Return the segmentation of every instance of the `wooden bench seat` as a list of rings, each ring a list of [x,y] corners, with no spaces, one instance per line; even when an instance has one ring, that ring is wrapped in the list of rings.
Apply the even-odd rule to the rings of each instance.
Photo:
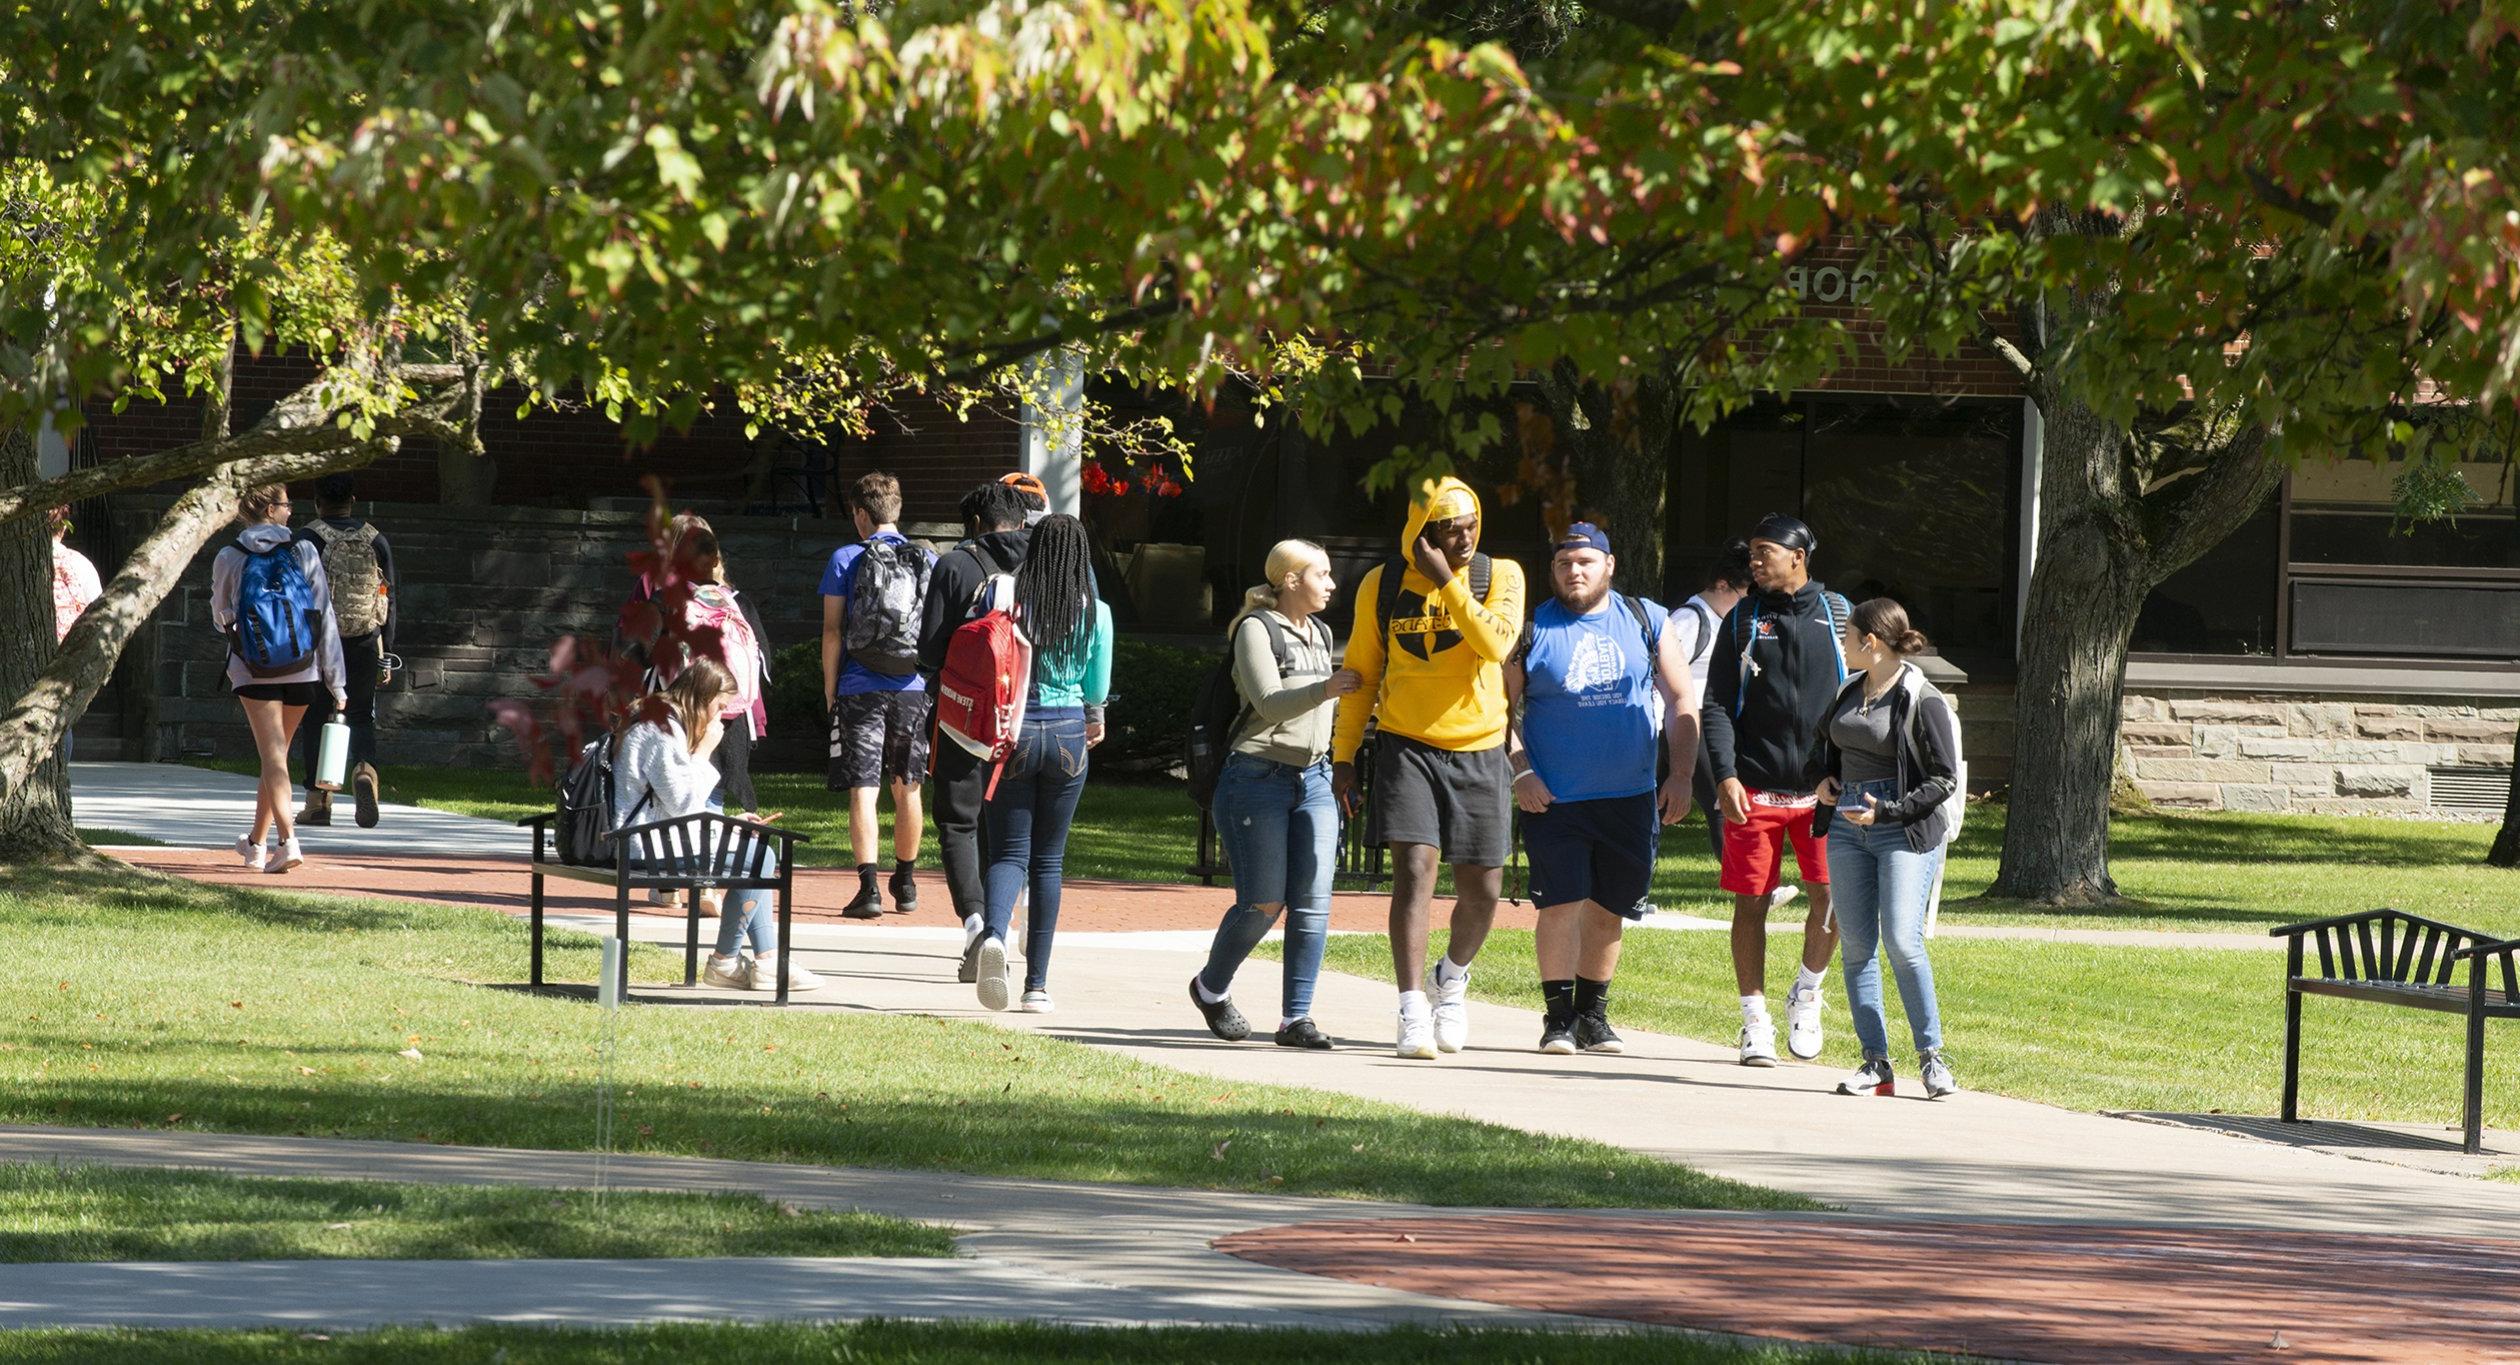
[[[2276,928],[2272,935],[2287,939],[2285,1052],[2281,1109],[2282,1121],[2298,1122],[2299,1055],[2302,997],[2315,995],[2458,1014],[2466,1019],[2463,1131],[2465,1152],[2481,1152],[2484,1023],[2493,1018],[2520,1019],[2520,939],[2493,941],[2474,931],[2387,908]],[[2310,969],[2310,948],[2318,954],[2315,974]],[[2466,980],[2456,980],[2460,964],[2467,964]]]
[[[807,836],[711,811],[624,828],[604,837],[617,850],[630,852],[607,868],[559,862],[550,832],[558,813],[542,813],[516,822],[532,835],[530,915],[531,933],[529,983],[534,989],[544,985],[545,881],[554,878],[613,888],[617,937],[624,943],[619,985],[628,998],[629,917],[634,892],[672,891],[683,900],[685,915],[685,987],[697,984],[701,891],[767,890],[774,892],[779,945],[777,1004],[788,1003],[793,944],[791,932],[793,845],[808,841]]]

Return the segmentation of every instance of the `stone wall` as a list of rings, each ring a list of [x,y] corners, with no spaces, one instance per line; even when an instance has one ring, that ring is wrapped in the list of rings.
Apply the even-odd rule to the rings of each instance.
[[[474,766],[517,763],[516,743],[490,719],[486,705],[501,698],[539,699],[533,675],[548,669],[551,645],[570,632],[607,639],[632,577],[625,558],[642,546],[644,517],[638,513],[381,504],[369,515],[391,540],[401,581],[397,651],[407,667],[379,697],[380,745],[385,763]],[[209,625],[208,590],[211,558],[233,538],[223,534],[204,551],[132,646],[132,665],[122,676],[154,679],[156,755],[248,756],[252,750],[240,713],[224,687],[225,644]],[[844,521],[797,518],[744,518],[713,515],[733,580],[754,599],[774,649],[818,637],[820,625],[819,577],[831,551],[853,535]],[[146,534],[160,506],[132,503],[118,509],[129,544]],[[772,742],[790,739],[774,716]],[[112,700],[124,708],[144,704],[123,696]]]
[[[2500,812],[2460,812],[2437,808],[2430,770],[2437,766],[2509,769],[2520,705],[2507,698],[2251,695],[2194,691],[2129,692],[2124,698],[2122,737],[2137,786],[2157,804],[2179,808],[2488,819]]]

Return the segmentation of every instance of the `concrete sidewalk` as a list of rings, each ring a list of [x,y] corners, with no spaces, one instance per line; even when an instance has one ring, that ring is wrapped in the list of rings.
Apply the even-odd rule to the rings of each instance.
[[[0,1278],[0,1326],[353,1326],[392,1322],[526,1321],[573,1324],[714,1319],[929,1317],[1129,1324],[1193,1323],[1362,1330],[1407,1324],[1517,1326],[1603,1331],[1603,1321],[1428,1296],[1268,1267],[1214,1251],[1209,1243],[1231,1234],[1296,1223],[1465,1213],[1405,1205],[961,1175],[648,1156],[616,1156],[608,1163],[611,1189],[750,1193],[812,1209],[853,1209],[957,1227],[964,1259],[202,1263],[12,1266]],[[0,1127],[0,1161],[201,1168],[248,1175],[585,1188],[599,1183],[595,1154],[202,1133]]]
[[[258,786],[252,777],[175,764],[73,762],[71,769],[75,822],[80,828],[113,830],[138,835],[175,848],[230,851],[251,824]],[[386,804],[377,829],[359,829],[346,796],[337,802],[333,826],[302,829],[299,840],[311,858],[386,855],[521,861],[527,854],[524,833],[505,823],[412,806]],[[292,814],[303,805],[303,791],[292,789]]]

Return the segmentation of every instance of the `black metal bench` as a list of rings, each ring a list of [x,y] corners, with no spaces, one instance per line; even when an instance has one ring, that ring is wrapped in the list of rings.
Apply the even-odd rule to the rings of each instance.
[[[2386,908],[2276,928],[2271,934],[2288,939],[2284,1065],[2281,1120],[2297,1123],[2301,1002],[2304,995],[2320,995],[2465,1015],[2466,1021],[2464,1085],[2464,1150],[2471,1155],[2481,1151],[2484,1025],[2488,1018],[2520,1019],[2520,939],[2493,941],[2476,932]],[[2307,944],[2316,941],[2318,960],[2316,975],[2305,974]],[[2464,986],[2453,979],[2460,962],[2469,964]]]
[[[672,891],[682,894],[686,914],[685,987],[697,982],[701,891],[771,890],[775,893],[779,947],[777,1003],[787,1004],[793,945],[791,930],[793,845],[810,841],[806,836],[709,811],[623,828],[604,837],[619,850],[629,849],[633,856],[616,858],[611,869],[559,862],[548,836],[558,813],[542,813],[516,822],[532,831],[530,986],[544,985],[545,882],[552,877],[613,888],[617,935],[623,942],[620,988],[627,999],[629,920],[633,892]]]

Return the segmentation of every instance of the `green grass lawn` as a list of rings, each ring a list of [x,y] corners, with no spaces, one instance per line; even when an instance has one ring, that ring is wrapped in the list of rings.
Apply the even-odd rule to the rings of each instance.
[[[191,1171],[0,1163],[0,1262],[723,1257],[727,1256],[948,1257],[954,1254],[950,1229],[864,1213],[799,1210],[743,1194],[616,1192],[599,1201],[588,1191],[339,1180],[250,1178]]]
[[[493,911],[319,899],[203,886],[111,868],[0,871],[0,952],[22,965],[0,1021],[0,1121],[296,1134],[582,1150],[594,1144],[600,1014],[581,1001],[480,984],[520,981],[526,959],[525,926]],[[977,1023],[923,1017],[657,1005],[624,1010],[613,1071],[620,1147],[635,1151],[1467,1204],[1808,1207],[1795,1196],[1731,1183],[1601,1144],[1553,1139],[1316,1091],[1221,1082]],[[593,979],[596,939],[562,936],[550,969],[559,981]],[[649,948],[634,960],[643,979],[679,979],[679,957]]]
[[[0,1332],[0,1365],[58,1365],[132,1358],[182,1360],[194,1365],[332,1365],[475,1365],[486,1360],[511,1365],[684,1365],[695,1360],[746,1365],[802,1365],[844,1361],[859,1365],[1135,1365],[1139,1362],[1194,1362],[1198,1365],[1518,1365],[1561,1361],[1576,1365],[1778,1365],[1817,1360],[1857,1365],[1928,1360],[1924,1355],[1818,1347],[1749,1345],[1664,1334],[1479,1331],[1410,1328],[1360,1333],[1222,1328],[1104,1329],[973,1323],[876,1322],[847,1325],[669,1325],[600,1331],[490,1325],[459,1331],[404,1329],[328,1334],[293,1331],[233,1332]]]
[[[2103,910],[2062,912],[1980,896],[1996,873],[2006,807],[1982,802],[1973,806],[1950,864],[1943,913],[1949,923],[2257,932],[2287,922],[2389,905],[2487,932],[2520,935],[2520,874],[2481,864],[2494,827],[2374,818],[2202,813],[2120,818],[2112,823],[2113,871],[2129,903]],[[1075,877],[1167,883],[1189,882],[1199,821],[1180,783],[1096,781],[1087,785],[1071,840],[1067,869]],[[393,769],[385,773],[388,799],[512,820],[550,805],[516,770]],[[786,824],[813,837],[799,861],[814,866],[851,865],[845,808],[817,774],[759,774],[756,780],[767,808],[786,810]],[[1692,822],[1667,832],[1654,889],[1658,904],[1675,912],[1729,918],[1730,897],[1720,891],[1701,823]]]
[[[1939,939],[1930,946],[1947,1049],[1963,1086],[2083,1110],[2123,1109],[2270,1115],[2277,1111],[2281,1076],[2282,1004],[2280,955],[2205,949],[2104,948],[2028,941]],[[2310,1117],[2454,1124],[2459,1116],[2463,1033],[2455,1015],[2313,998],[2305,1002],[2301,1112]],[[1740,1023],[1726,934],[1635,930],[1627,935],[1613,996],[1613,1022],[1731,1045]],[[1538,986],[1530,932],[1498,930],[1480,953],[1471,989],[1480,998],[1538,1009]],[[2520,1128],[2520,1052],[2501,1029],[2502,1046],[2488,1048],[2485,1120],[2491,1127]],[[1392,973],[1385,937],[1340,934],[1330,940],[1325,966],[1387,981]],[[1860,1062],[1839,972],[1833,965],[1828,984],[1824,1065],[1851,1069]],[[1779,1000],[1792,980],[1801,934],[1778,927],[1769,935],[1769,989]],[[1884,983],[1892,1050],[1907,1078],[1914,1077],[1913,1046],[1885,964]],[[1518,1046],[1537,1044],[1533,1037],[1486,1041]]]

